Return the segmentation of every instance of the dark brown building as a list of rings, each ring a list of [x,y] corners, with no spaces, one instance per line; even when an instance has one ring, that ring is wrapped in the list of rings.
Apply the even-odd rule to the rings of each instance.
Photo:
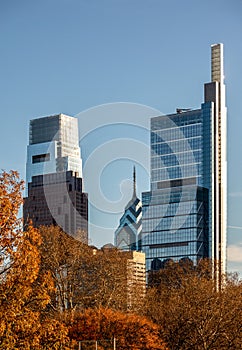
[[[24,225],[28,224],[29,220],[31,220],[35,228],[42,225],[58,225],[67,233],[78,239],[83,240],[86,244],[88,241],[88,199],[87,194],[83,192],[82,178],[78,177],[78,174],[71,171],[64,172],[61,172],[35,176],[32,177],[32,182],[28,183],[28,196],[24,200],[23,214],[24,220]]]

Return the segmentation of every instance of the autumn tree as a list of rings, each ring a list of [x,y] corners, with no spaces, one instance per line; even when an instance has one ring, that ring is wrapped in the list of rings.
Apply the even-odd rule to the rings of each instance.
[[[12,171],[11,173],[4,172],[0,174],[0,262],[1,266],[0,273],[0,349],[41,349],[42,326],[45,321],[44,312],[50,300],[49,293],[53,290],[54,286],[49,273],[39,274],[40,259],[39,248],[41,242],[41,237],[36,229],[30,225],[26,231],[22,231],[21,222],[18,218],[19,209],[22,202],[21,192],[23,188],[23,182],[19,180],[18,174]],[[63,335],[58,332],[55,335],[55,344],[60,345],[63,339]],[[51,320],[49,320],[49,327],[51,327]]]
[[[87,309],[82,313],[76,313],[71,315],[72,319],[69,328],[69,334],[70,338],[79,341],[83,341],[85,347],[85,341],[96,340],[100,346],[107,343],[103,340],[111,340],[116,339],[117,349],[122,350],[149,350],[165,350],[166,348],[164,344],[159,337],[159,330],[157,326],[146,318],[132,314],[126,314],[121,312],[108,309],[98,308]]]
[[[218,291],[211,275],[211,262],[207,261],[202,261],[197,268],[190,266],[182,266],[178,263],[171,262],[166,268],[159,271],[155,278],[155,285],[147,292],[147,302],[146,315],[150,317],[161,329],[161,336],[166,342],[170,350],[186,350],[190,349],[201,350],[213,350],[218,349],[222,350],[242,348],[242,284],[236,279],[228,278],[222,289]]]
[[[42,259],[41,265],[43,271],[50,271],[56,287],[55,292],[53,293],[51,305],[53,312],[62,312],[68,309],[75,309],[81,310],[85,308],[96,307],[112,308],[119,310],[127,310],[128,300],[127,273],[127,259],[124,254],[116,249],[103,249],[99,250],[93,247],[90,247],[66,234],[59,228],[55,226],[45,227],[44,226],[39,228],[42,238],[41,253]],[[138,293],[141,291],[135,289],[136,300],[134,297],[132,305],[133,309],[137,308],[139,298],[139,306],[141,300]]]
[[[23,181],[19,181],[19,177],[17,172],[12,171],[9,173],[3,171],[0,175],[0,268],[1,278],[3,278],[6,272],[9,270],[13,263],[13,260],[8,258],[14,253],[15,247],[18,243],[21,231],[21,220],[17,218],[19,209],[22,202],[21,192],[23,189]]]
[[[85,288],[89,297],[86,300],[86,306],[91,307],[98,308],[102,307],[125,311],[128,309],[128,301],[129,293],[127,281],[128,276],[127,265],[127,259],[117,248],[106,248],[95,252],[94,256],[89,262],[88,266],[86,267],[89,272],[85,282],[86,282]],[[134,304],[132,308],[136,308]]]

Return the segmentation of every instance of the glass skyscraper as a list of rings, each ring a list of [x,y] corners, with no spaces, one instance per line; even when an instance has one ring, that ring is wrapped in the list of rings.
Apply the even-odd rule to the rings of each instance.
[[[225,90],[223,80],[223,44],[212,45],[212,82],[205,85],[205,100],[200,109],[194,110],[177,109],[175,114],[151,118],[151,191],[142,194],[143,213],[142,230],[140,237],[142,251],[146,253],[146,267],[148,271],[160,269],[169,258],[175,261],[182,259],[191,259],[195,265],[202,258],[208,257],[220,262],[220,269],[219,274],[225,272],[226,264],[226,125]]]
[[[77,118],[61,114],[31,120],[29,130],[29,144],[27,150],[26,179],[27,185],[27,196],[24,200],[23,214],[24,218],[24,225],[28,224],[30,219],[35,227],[43,225],[58,225],[67,233],[85,242],[88,242],[88,196],[83,190],[82,167],[82,162],[80,152],[78,132],[78,122]]]

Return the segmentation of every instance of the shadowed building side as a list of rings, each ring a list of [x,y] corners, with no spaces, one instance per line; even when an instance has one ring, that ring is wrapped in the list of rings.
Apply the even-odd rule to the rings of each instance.
[[[32,182],[28,184],[28,196],[24,200],[23,212],[24,216],[24,226],[31,220],[34,227],[38,227],[42,225],[48,226],[53,225],[57,225],[62,228],[65,232],[87,244],[88,242],[88,198],[87,194],[82,192],[82,179],[71,171],[66,172],[41,175],[32,177]]]

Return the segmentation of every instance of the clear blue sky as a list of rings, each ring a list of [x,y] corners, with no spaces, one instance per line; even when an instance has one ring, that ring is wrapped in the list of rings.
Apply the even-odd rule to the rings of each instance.
[[[225,74],[227,90],[228,124],[228,172],[229,178],[228,201],[229,206],[228,217],[229,271],[242,270],[242,136],[242,0],[236,0],[166,0],[35,0],[9,0],[0,2],[0,93],[1,109],[0,140],[1,168],[18,170],[23,178],[25,177],[26,147],[28,140],[28,124],[30,119],[60,112],[79,117],[85,125],[85,113],[80,117],[78,113],[101,104],[119,102],[127,102],[146,105],[165,113],[173,113],[176,107],[185,107],[198,108],[203,100],[203,83],[210,81],[210,44],[224,42],[225,56]],[[132,163],[137,162],[138,191],[148,190],[148,177],[147,170],[140,160],[134,159],[130,156],[129,162],[122,160],[107,164],[100,177],[101,188],[107,197],[119,201],[120,187],[124,197],[122,205],[129,196],[130,183],[125,180],[132,178]],[[136,128],[135,135],[124,125],[119,129],[101,128],[92,132],[89,138],[82,141],[84,161],[91,154],[96,140],[99,139],[98,150],[102,152],[102,142],[110,140],[110,135],[121,138],[139,140],[144,147],[148,139],[144,128]],[[112,232],[118,223],[118,216],[106,215],[94,224],[104,221],[100,230],[91,227],[91,242],[98,245],[113,240]],[[139,124],[139,112],[131,114],[132,123]],[[94,199],[95,195],[89,186],[90,197]],[[95,222],[95,210],[90,214]],[[114,121],[122,121],[119,114]]]

